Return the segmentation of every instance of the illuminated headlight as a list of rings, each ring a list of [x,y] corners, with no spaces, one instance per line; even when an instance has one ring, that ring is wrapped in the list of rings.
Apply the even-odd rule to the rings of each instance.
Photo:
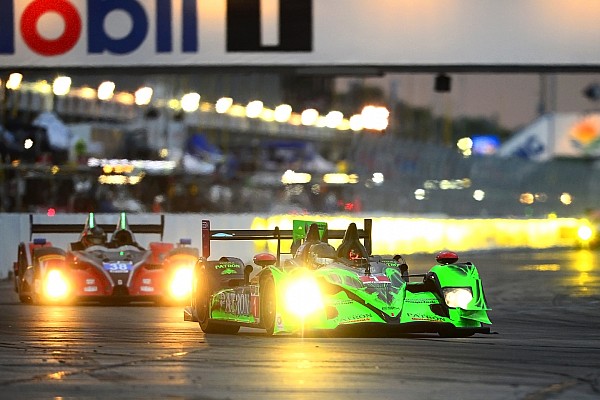
[[[309,277],[303,277],[291,283],[287,288],[285,294],[285,303],[287,311],[299,317],[305,317],[313,313],[318,310],[323,308],[323,302],[321,292],[317,282],[313,279]]]
[[[471,288],[443,288],[444,297],[445,301],[448,307],[455,308],[459,308],[466,309],[469,304],[473,298],[472,292]]]
[[[58,270],[50,270],[47,275],[44,284],[44,293],[48,298],[56,300],[61,299],[66,297],[69,291],[69,285],[67,280],[64,276],[62,272]]]
[[[180,267],[176,270],[170,283],[170,293],[172,297],[179,299],[183,299],[191,294],[192,285],[193,271],[192,267],[186,267]]]

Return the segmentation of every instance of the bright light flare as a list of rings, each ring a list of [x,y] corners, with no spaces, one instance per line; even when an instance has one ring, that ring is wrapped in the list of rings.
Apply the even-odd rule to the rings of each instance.
[[[365,106],[361,112],[363,124],[366,129],[381,131],[385,130],[389,123],[389,116],[390,114],[386,107],[370,106]]]
[[[577,233],[579,238],[584,241],[589,241],[593,236],[593,230],[590,226],[584,225],[580,227],[579,228]]]
[[[54,82],[52,87],[54,95],[59,96],[64,96],[68,94],[70,90],[72,81],[70,77],[65,76],[61,76],[56,78]]]
[[[47,297],[52,300],[57,300],[64,299],[67,295],[69,291],[69,285],[67,280],[64,276],[62,272],[58,270],[50,270],[47,275],[44,284],[44,292]]]
[[[195,93],[189,93],[184,95],[181,100],[181,107],[184,111],[189,113],[197,111],[199,108],[199,103],[201,98],[200,94],[193,92]]]
[[[258,118],[261,114],[263,110],[264,106],[263,102],[259,100],[255,100],[248,103],[246,107],[246,116],[249,118]]]
[[[275,108],[275,121],[282,123],[285,122],[289,121],[290,118],[292,113],[292,107],[289,105],[285,104],[281,104]]]
[[[6,83],[6,88],[10,90],[16,90],[20,88],[23,79],[23,75],[19,73],[11,73]]]
[[[180,267],[175,271],[174,275],[169,287],[171,296],[176,299],[183,299],[191,294],[193,272],[192,267],[186,266],[184,267]]]
[[[343,115],[344,114],[339,111],[331,111],[326,115],[325,120],[325,126],[329,128],[334,129],[341,125],[341,124],[343,120]]]
[[[232,106],[233,104],[233,99],[229,97],[222,97],[216,102],[215,107],[216,112],[220,114],[226,113]]]
[[[309,126],[315,125],[319,117],[319,112],[315,109],[305,109],[301,114],[301,121],[302,125]]]
[[[287,311],[298,317],[304,318],[323,308],[323,301],[320,289],[317,282],[309,276],[300,278],[289,285],[285,293],[285,303]]]
[[[467,309],[468,304],[472,301],[473,297],[472,292],[470,288],[444,288],[443,290],[445,301],[448,307],[454,308],[458,308]]]
[[[99,100],[106,101],[112,99],[114,95],[115,88],[116,86],[114,82],[109,81],[105,81],[100,84],[98,88],[97,95]]]
[[[142,87],[135,92],[135,104],[139,106],[144,106],[150,104],[153,94],[153,89],[149,87]]]

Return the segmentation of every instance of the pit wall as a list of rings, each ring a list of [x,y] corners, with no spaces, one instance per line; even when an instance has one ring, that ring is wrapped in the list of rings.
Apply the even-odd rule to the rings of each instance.
[[[209,219],[213,229],[271,229],[278,226],[282,229],[292,229],[292,219],[326,221],[331,229],[345,229],[351,221],[362,227],[364,218],[373,218],[373,254],[400,254],[433,253],[445,249],[456,251],[469,251],[520,248],[543,249],[558,247],[574,247],[580,244],[576,234],[580,226],[586,225],[588,221],[572,218],[535,219],[452,219],[433,217],[388,216],[384,217],[319,215],[283,215],[261,216],[245,214],[166,214],[163,241],[176,242],[183,238],[190,238],[194,247],[201,247],[201,219]],[[30,240],[29,214],[14,214],[0,213],[0,278],[6,278],[16,258],[18,242]],[[229,243],[214,241],[211,247],[212,258],[224,255],[238,256],[249,263],[254,253],[264,251],[276,252],[275,242],[254,244],[236,240],[233,249]],[[35,214],[34,223],[85,223],[87,214],[61,214],[51,217],[41,214]],[[78,239],[78,235],[68,234],[39,235],[35,237],[44,237],[58,247],[68,248],[69,243]],[[161,220],[157,214],[129,214],[129,222],[133,224],[146,223],[157,223]],[[98,223],[116,224],[118,216],[111,214],[96,214]],[[139,235],[135,236],[141,245],[146,246],[152,241],[160,241],[158,235]],[[281,251],[288,251],[289,247],[284,243]]]

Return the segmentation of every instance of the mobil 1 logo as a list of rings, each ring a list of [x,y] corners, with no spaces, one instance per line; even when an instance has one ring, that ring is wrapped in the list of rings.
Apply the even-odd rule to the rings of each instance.
[[[227,52],[311,52],[313,47],[313,37],[312,0],[227,0]]]

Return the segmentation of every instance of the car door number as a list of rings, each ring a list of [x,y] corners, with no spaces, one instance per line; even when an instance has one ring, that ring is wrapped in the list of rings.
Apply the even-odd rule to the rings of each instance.
[[[132,267],[132,263],[130,262],[124,262],[119,261],[115,262],[107,262],[103,263],[103,265],[104,269],[108,271],[110,273],[117,273],[115,274],[124,273],[128,273],[131,271]]]

